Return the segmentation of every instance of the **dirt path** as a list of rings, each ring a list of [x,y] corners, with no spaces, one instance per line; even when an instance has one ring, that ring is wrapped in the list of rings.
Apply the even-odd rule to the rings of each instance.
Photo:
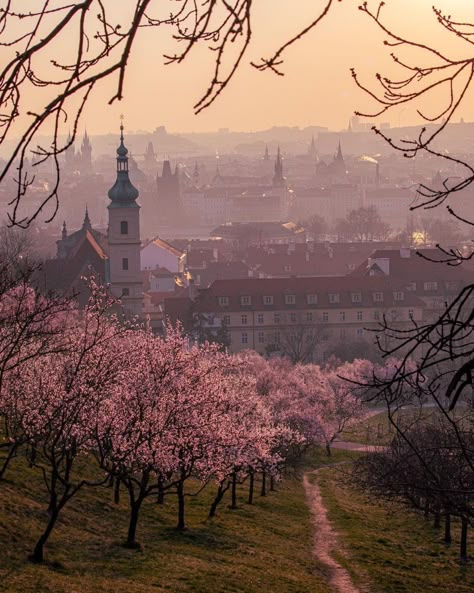
[[[311,482],[308,477],[310,475],[316,476],[322,468],[304,476],[304,484],[306,496],[312,517],[312,523],[314,528],[313,545],[313,552],[316,559],[325,565],[327,569],[329,582],[335,593],[366,593],[366,591],[358,588],[354,585],[348,572],[335,560],[331,554],[333,550],[337,549],[338,543],[338,536],[327,517],[327,510],[324,505],[322,499],[319,486],[316,479]]]

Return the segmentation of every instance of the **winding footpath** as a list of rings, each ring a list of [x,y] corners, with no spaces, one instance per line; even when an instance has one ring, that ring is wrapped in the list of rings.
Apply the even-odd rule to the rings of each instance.
[[[341,464],[335,463],[305,474],[303,481],[308,505],[311,513],[313,528],[313,556],[326,567],[329,583],[335,593],[367,593],[367,590],[355,586],[348,571],[332,556],[333,551],[337,549],[338,545],[338,536],[327,516],[327,510],[323,503],[317,477],[319,472],[325,469]],[[309,476],[316,476],[310,481]]]

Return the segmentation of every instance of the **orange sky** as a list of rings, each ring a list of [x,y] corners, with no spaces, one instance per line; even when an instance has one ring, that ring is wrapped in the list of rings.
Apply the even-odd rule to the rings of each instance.
[[[222,127],[238,130],[255,130],[277,125],[301,126],[321,125],[336,129],[345,128],[354,110],[371,108],[368,100],[354,85],[348,69],[354,65],[367,81],[373,80],[374,72],[390,69],[389,51],[381,43],[383,38],[370,20],[357,9],[362,0],[343,0],[335,5],[329,17],[314,31],[285,54],[284,77],[278,77],[268,72],[258,73],[248,63],[269,54],[319,12],[326,0],[254,0],[253,41],[245,60],[231,84],[215,104],[198,116],[193,115],[193,106],[207,86],[212,65],[213,54],[202,48],[195,51],[183,65],[163,66],[162,54],[170,50],[170,41],[162,30],[143,29],[137,42],[127,73],[124,100],[109,107],[106,101],[113,95],[110,82],[96,90],[85,113],[81,129],[86,127],[91,134],[116,130],[121,112],[125,113],[127,130],[151,130],[162,124],[171,132],[212,131]],[[434,1],[454,15],[466,16],[474,23],[474,0],[386,0],[386,19],[396,31],[429,40],[432,36],[448,50],[453,49],[455,41],[437,31],[430,8]],[[393,125],[407,125],[417,122],[413,107],[395,110],[383,120],[389,119]],[[474,121],[474,103],[471,97],[458,115]],[[110,0],[118,14],[127,10],[125,0]],[[374,7],[379,0],[369,0]]]

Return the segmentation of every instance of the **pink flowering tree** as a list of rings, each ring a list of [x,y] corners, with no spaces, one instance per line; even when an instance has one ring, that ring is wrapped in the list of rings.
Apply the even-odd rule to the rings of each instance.
[[[105,289],[92,282],[92,294],[88,305],[79,318],[74,330],[68,333],[68,347],[65,352],[34,357],[17,365],[6,373],[1,405],[3,414],[8,418],[11,440],[25,444],[27,456],[31,465],[41,470],[48,495],[48,519],[45,529],[37,541],[31,559],[36,562],[43,562],[44,548],[62,510],[74,495],[86,484],[91,483],[90,464],[84,463],[87,455],[94,446],[93,435],[101,400],[116,383],[119,368],[127,358],[122,346],[121,336],[129,330],[108,314],[113,303],[106,293]]]

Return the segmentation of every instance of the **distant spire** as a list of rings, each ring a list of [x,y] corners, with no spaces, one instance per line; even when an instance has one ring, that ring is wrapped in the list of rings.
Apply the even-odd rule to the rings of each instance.
[[[61,237],[63,241],[66,240],[68,235],[67,231],[66,222],[64,221],[63,220],[62,233]]]
[[[264,158],[263,156],[264,161],[268,161],[270,157],[269,158],[269,153],[268,146],[266,143],[265,148]]]
[[[335,160],[344,162],[341,145],[341,141],[339,138],[337,154],[336,155]]]
[[[86,230],[91,230],[92,228],[89,216],[88,209],[88,208],[86,204],[84,220],[83,223],[82,228]]]
[[[278,146],[277,152],[277,156],[275,162],[274,168],[273,185],[283,185],[285,181],[283,174],[283,164],[281,155],[280,146]]]

